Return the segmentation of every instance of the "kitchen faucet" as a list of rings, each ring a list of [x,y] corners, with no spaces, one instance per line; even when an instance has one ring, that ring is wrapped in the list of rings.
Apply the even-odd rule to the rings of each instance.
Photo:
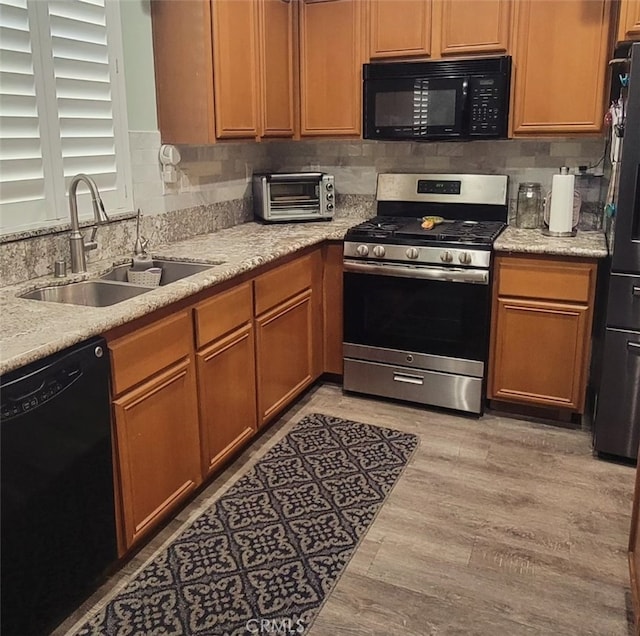
[[[71,180],[69,187],[69,198],[71,229],[70,237],[71,271],[75,273],[86,271],[86,252],[97,248],[96,235],[98,226],[109,220],[94,180],[86,174],[77,174]],[[79,230],[77,203],[77,187],[81,181],[87,185],[91,193],[95,222],[93,227],[90,241],[85,243],[83,234]]]

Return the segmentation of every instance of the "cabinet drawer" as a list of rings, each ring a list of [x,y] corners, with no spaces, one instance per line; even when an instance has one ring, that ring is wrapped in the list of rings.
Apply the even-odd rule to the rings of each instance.
[[[197,347],[200,348],[246,323],[251,321],[253,313],[252,283],[248,282],[235,288],[219,294],[214,297],[199,304],[195,308],[195,316],[196,338]]]
[[[258,315],[302,291],[311,287],[312,281],[312,254],[277,268],[258,277],[255,281],[255,296],[256,314]]]
[[[596,269],[595,263],[575,262],[552,260],[547,257],[541,258],[502,257],[498,256],[496,260],[497,271],[498,295],[502,297],[512,297],[533,298],[545,300],[556,300],[584,303],[589,301],[595,281]]]
[[[191,350],[192,335],[190,312],[185,310],[175,315],[152,324],[133,333],[108,343],[111,354],[114,394],[119,395],[124,391],[189,354]]]

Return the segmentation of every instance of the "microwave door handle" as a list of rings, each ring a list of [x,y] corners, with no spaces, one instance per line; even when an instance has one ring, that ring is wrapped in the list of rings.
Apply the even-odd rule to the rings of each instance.
[[[469,84],[469,78],[465,77],[462,83],[461,94],[462,103],[462,107],[460,111],[461,117],[461,127],[463,134],[468,134],[469,112],[468,94]]]

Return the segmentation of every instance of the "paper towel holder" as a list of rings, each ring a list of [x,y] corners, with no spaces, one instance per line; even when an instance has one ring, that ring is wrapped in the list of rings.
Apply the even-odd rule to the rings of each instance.
[[[579,217],[582,201],[582,195],[576,190],[574,191],[573,210],[573,215],[572,230],[567,232],[557,232],[549,230],[549,219],[551,195],[551,191],[548,192],[544,200],[543,223],[542,233],[546,236],[561,237],[569,237],[576,236],[577,232],[577,226],[579,222]]]
[[[569,231],[553,231],[549,229],[552,191],[547,192],[544,200],[543,223],[542,233],[546,236],[557,237],[572,237],[576,236],[582,202],[582,196],[575,188],[573,194],[572,219],[572,229]],[[568,174],[568,168],[563,166],[560,170],[560,174]]]

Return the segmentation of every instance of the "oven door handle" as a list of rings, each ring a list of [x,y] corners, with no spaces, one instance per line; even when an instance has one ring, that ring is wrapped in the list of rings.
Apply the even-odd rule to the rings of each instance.
[[[394,277],[411,278],[437,281],[470,283],[488,285],[489,281],[489,274],[488,270],[435,267],[420,267],[391,264],[384,264],[344,261],[343,268],[345,272],[380,275]]]

